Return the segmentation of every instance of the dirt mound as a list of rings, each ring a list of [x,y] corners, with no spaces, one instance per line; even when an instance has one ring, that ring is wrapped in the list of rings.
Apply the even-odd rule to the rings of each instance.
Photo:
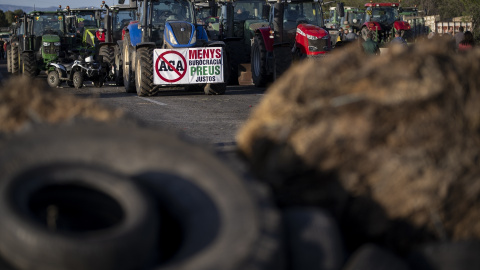
[[[0,90],[0,132],[9,133],[18,131],[26,128],[33,123],[44,123],[53,124],[71,121],[75,118],[82,119],[87,119],[105,122],[120,118],[123,114],[121,110],[107,108],[90,99],[84,99],[64,93],[59,90],[48,87],[44,81],[39,79],[33,80],[26,78],[20,78],[16,77],[6,82]]]
[[[238,134],[239,149],[252,165],[257,175],[271,184],[281,205],[310,204],[327,207],[340,219],[347,236],[351,236],[360,242],[375,239],[398,248],[405,248],[413,244],[432,239],[454,240],[480,238],[480,142],[479,138],[480,110],[480,48],[461,55],[453,52],[447,41],[435,40],[407,48],[392,47],[385,55],[369,57],[360,52],[357,46],[347,47],[327,57],[321,65],[314,62],[305,62],[291,69],[269,89],[264,99]]]

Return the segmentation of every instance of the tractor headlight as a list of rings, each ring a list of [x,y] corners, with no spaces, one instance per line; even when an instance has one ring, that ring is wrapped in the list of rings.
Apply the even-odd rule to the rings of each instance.
[[[43,42],[43,46],[46,47],[50,46],[51,43],[49,42]]]
[[[190,42],[191,45],[196,43],[196,29],[193,33],[193,36]]]
[[[306,34],[307,39],[312,40],[316,40],[319,38],[317,37],[312,35]]]
[[[170,31],[168,31],[168,36],[170,43],[174,45],[178,45],[178,44],[172,32]]]
[[[61,46],[61,42],[54,42],[54,46],[58,46],[57,47]]]

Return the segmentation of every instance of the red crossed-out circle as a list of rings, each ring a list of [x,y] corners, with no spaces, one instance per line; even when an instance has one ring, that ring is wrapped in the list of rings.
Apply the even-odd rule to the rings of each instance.
[[[185,75],[187,71],[186,60],[183,55],[176,51],[166,51],[159,55],[159,56],[156,61],[155,65],[155,69],[157,74],[163,81],[170,82],[176,82],[182,79]],[[161,75],[159,70],[158,68],[158,64],[160,60],[163,60],[169,67],[173,69],[173,73],[174,72],[179,75],[179,77],[175,79],[168,79]],[[168,60],[164,57],[168,54],[175,54],[179,56],[182,60],[184,64],[185,69],[184,69],[183,73],[179,72],[170,62],[169,64]]]

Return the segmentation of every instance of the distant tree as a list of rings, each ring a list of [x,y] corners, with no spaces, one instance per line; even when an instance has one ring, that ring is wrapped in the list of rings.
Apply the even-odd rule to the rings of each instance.
[[[18,9],[14,11],[10,11],[10,10],[5,12],[5,18],[9,26],[10,25],[14,22],[15,22],[15,16],[20,17],[23,15],[24,11],[20,9]]]
[[[9,10],[5,12],[5,16],[8,23],[9,25],[13,24],[11,23],[14,22],[14,16],[15,16],[13,12]]]
[[[9,25],[4,12],[1,9],[0,12],[0,27],[5,27],[9,26]]]
[[[480,39],[480,6],[478,2],[478,0],[461,0],[464,6],[464,10],[462,15],[469,16],[471,16],[472,20],[474,33],[477,40]]]

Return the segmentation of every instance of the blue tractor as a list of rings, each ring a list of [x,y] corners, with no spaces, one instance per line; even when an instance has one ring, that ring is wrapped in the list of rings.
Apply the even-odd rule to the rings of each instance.
[[[122,64],[124,85],[127,93],[135,93],[139,96],[155,96],[161,88],[176,87],[182,86],[190,90],[202,90],[207,94],[225,94],[229,70],[225,49],[225,43],[221,41],[209,41],[206,30],[204,25],[197,25],[194,4],[189,0],[137,0],[139,20],[130,22],[124,33],[122,45]]]

